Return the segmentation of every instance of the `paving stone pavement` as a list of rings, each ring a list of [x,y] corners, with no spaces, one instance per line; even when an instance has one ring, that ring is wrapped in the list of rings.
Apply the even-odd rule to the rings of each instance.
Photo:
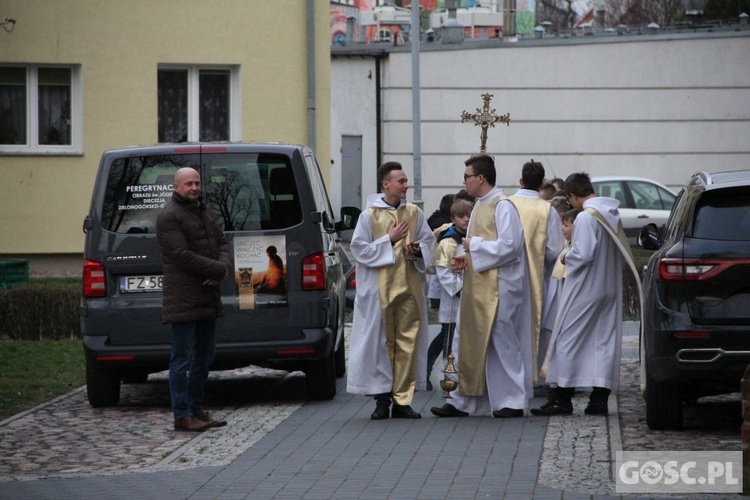
[[[573,416],[545,418],[541,417],[501,420],[485,416],[459,419],[434,419],[428,407],[442,405],[440,390],[417,393],[413,406],[424,415],[422,420],[370,421],[371,400],[345,393],[343,378],[334,401],[306,402],[303,374],[253,368],[211,374],[208,409],[229,421],[229,426],[199,434],[173,432],[166,375],[151,376],[148,384],[124,385],[121,405],[107,409],[90,409],[83,388],[0,423],[0,499],[45,498],[422,498],[597,498],[615,494],[612,474],[614,451],[647,449],[738,450],[739,440],[739,406],[730,399],[718,402],[726,416],[719,425],[707,417],[717,406],[715,401],[686,412],[687,434],[647,431],[642,400],[637,390],[637,323],[626,323],[620,397],[610,397],[610,417],[583,416],[587,393],[576,396]],[[531,407],[543,404],[543,398],[534,398]],[[436,369],[433,378],[435,385],[440,375]]]

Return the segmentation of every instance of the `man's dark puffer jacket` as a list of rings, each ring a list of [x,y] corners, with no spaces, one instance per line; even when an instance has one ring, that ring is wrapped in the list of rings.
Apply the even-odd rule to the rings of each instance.
[[[197,321],[196,320],[223,315],[219,287],[202,285],[206,279],[221,280],[232,270],[228,244],[221,229],[203,203],[192,203],[174,192],[172,198],[162,210],[157,219],[156,230],[163,257],[163,298],[162,317],[164,323]]]

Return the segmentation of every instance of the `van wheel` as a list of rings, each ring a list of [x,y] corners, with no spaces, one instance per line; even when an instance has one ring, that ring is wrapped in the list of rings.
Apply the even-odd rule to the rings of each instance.
[[[135,373],[123,374],[121,378],[123,384],[142,384],[147,382],[149,373],[139,372],[133,372]]]
[[[336,381],[335,354],[332,348],[330,354],[319,361],[311,362],[305,370],[307,391],[308,397],[312,400],[329,400],[334,398],[336,391]]]
[[[86,370],[87,394],[90,405],[95,408],[114,406],[118,404],[120,397],[120,378],[116,371],[104,368],[87,359]]]
[[[645,400],[646,406],[646,416],[647,426],[653,430],[682,430],[682,425],[683,415],[682,400],[679,387],[675,384],[654,381],[649,374],[647,367]]]

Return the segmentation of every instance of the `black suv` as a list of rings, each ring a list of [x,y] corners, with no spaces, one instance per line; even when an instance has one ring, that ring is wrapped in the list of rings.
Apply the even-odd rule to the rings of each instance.
[[[696,173],[678,195],[663,235],[653,226],[644,226],[639,236],[639,244],[645,248],[655,250],[646,267],[643,280],[644,302],[642,321],[642,358],[645,362],[645,395],[648,428],[653,429],[680,429],[682,425],[682,404],[707,395],[738,392],[741,378],[750,361],[750,170],[710,174],[703,172]]]
[[[84,284],[81,318],[89,403],[95,407],[117,405],[121,382],[144,382],[150,373],[168,369],[172,330],[161,322],[161,254],[155,232],[156,215],[172,194],[174,173],[181,167],[191,166],[200,172],[206,202],[225,231],[233,259],[234,273],[220,284],[225,315],[217,322],[217,347],[213,369],[230,369],[252,364],[290,370],[302,370],[306,375],[309,398],[330,400],[336,393],[336,378],[345,374],[344,318],[345,286],[338,230],[353,229],[359,209],[342,209],[342,222],[336,223],[315,156],[309,148],[295,145],[235,143],[206,143],[133,147],[105,152],[101,159],[89,213],[85,219]]]

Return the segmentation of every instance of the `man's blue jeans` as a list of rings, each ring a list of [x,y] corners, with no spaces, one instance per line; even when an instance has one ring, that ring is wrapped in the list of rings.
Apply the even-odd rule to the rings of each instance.
[[[216,318],[206,318],[193,322],[178,322],[172,323],[172,348],[169,369],[170,393],[174,418],[177,419],[201,413],[204,396],[204,389],[208,378],[209,368],[214,356],[216,339],[215,330]]]

